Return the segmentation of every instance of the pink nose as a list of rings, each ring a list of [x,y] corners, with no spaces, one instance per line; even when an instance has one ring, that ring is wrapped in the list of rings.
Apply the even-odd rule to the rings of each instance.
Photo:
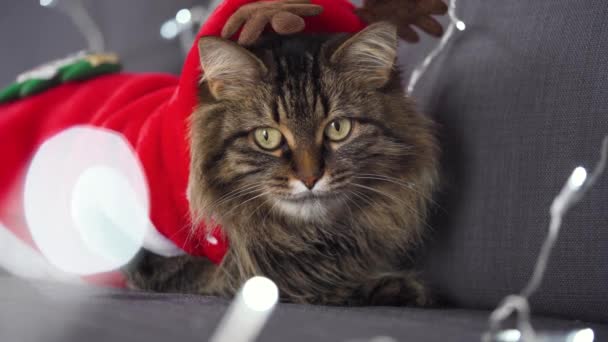
[[[318,177],[314,176],[308,176],[304,177],[301,177],[300,179],[308,189],[312,189],[318,180]]]

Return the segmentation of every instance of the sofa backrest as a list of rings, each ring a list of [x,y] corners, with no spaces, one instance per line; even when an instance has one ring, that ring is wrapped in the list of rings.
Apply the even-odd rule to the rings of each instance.
[[[425,262],[425,270],[437,293],[454,305],[475,308],[492,309],[506,295],[519,292],[525,285],[530,276],[549,224],[549,206],[575,167],[583,166],[590,170],[598,159],[602,139],[608,131],[608,1],[588,0],[583,3],[564,0],[513,1],[484,0],[459,1],[458,13],[467,24],[467,31],[459,33],[423,77],[413,94],[422,109],[439,121],[443,153],[444,185],[438,196],[440,206],[434,209],[431,224],[435,229]],[[583,200],[566,217],[542,286],[531,302],[532,312],[593,321],[608,322],[608,175],[605,174]],[[400,58],[408,72],[435,41],[420,46],[404,46]]]

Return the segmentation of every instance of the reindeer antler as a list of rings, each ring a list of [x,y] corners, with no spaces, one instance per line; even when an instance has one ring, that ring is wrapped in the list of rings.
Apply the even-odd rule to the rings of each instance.
[[[311,4],[310,0],[278,0],[276,1],[259,1],[245,5],[237,10],[229,19],[223,29],[222,38],[229,38],[242,28],[238,43],[242,45],[251,45],[255,43],[269,22],[276,33],[285,35],[301,32],[305,26],[303,17],[319,15],[323,10],[322,6]],[[416,26],[431,35],[439,37],[443,34],[443,28],[431,15],[444,15],[448,8],[442,0],[364,0],[363,7],[357,9],[356,13],[364,22],[371,23],[382,21],[388,21],[397,26],[399,35],[402,39],[413,43],[419,41],[419,36],[411,26]]]
[[[440,23],[430,15],[444,15],[448,9],[447,5],[441,0],[364,0],[363,7],[357,9],[357,14],[360,18],[368,23],[383,21],[388,21],[397,26],[399,35],[403,39],[411,43],[415,43],[419,40],[419,36],[411,26],[417,26],[427,33],[433,36],[440,37],[443,33],[443,29]]]
[[[241,26],[243,27],[239,38],[238,43],[242,45],[250,45],[254,43],[262,33],[268,23],[270,23],[274,31],[282,35],[297,33],[303,30],[305,26],[303,16],[315,16],[320,14],[324,10],[321,6],[310,4],[310,0],[282,0],[273,2],[261,1],[248,4],[238,9],[229,19],[223,29],[222,34],[222,38],[228,38],[235,34]]]

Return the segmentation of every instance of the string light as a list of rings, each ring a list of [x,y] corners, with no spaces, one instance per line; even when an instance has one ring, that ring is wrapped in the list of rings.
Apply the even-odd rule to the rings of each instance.
[[[180,30],[178,25],[176,21],[172,20],[165,22],[161,27],[160,33],[162,38],[169,40],[173,39],[178,35]]]
[[[543,279],[552,250],[558,238],[563,217],[571,207],[580,201],[588,190],[594,185],[606,168],[608,161],[608,136],[606,136],[602,143],[600,159],[590,176],[583,167],[577,167],[554,200],[550,209],[550,220],[549,233],[542,246],[533,274],[525,288],[518,294],[508,295],[492,313],[489,320],[489,331],[484,334],[481,341],[488,342],[497,341],[506,342],[510,340],[504,338],[504,332],[499,332],[501,324],[510,317],[513,312],[517,312],[517,326],[523,342],[550,341],[563,341],[592,342],[595,336],[592,329],[584,329],[565,335],[556,335],[552,336],[537,334],[530,323],[530,309],[528,300],[538,289]]]
[[[55,0],[40,0],[39,2],[41,6],[46,7],[48,7],[54,5]]]
[[[88,48],[90,51],[101,52],[105,50],[105,45],[104,38],[99,28],[86,9],[81,0],[40,0],[39,4],[44,7],[55,7],[62,11],[67,15],[68,15],[74,24],[84,36],[87,42]]]
[[[190,22],[192,18],[192,14],[190,10],[188,9],[182,9],[178,11],[176,15],[176,21],[181,24],[186,24]]]
[[[570,334],[568,342],[590,342],[594,341],[594,333],[592,329],[583,329],[576,332]]]
[[[257,276],[248,280],[235,298],[219,325],[216,331],[210,340],[212,342],[245,342],[257,340],[256,339],[278,303],[279,295],[278,289],[274,282],[267,278]]]
[[[168,40],[179,39],[181,49],[183,53],[188,53],[194,42],[196,35],[195,29],[205,22],[208,17],[219,4],[222,0],[215,0],[206,7],[196,6],[189,8],[180,9],[173,18],[171,18],[162,24],[160,30],[160,34],[163,39]]]
[[[443,51],[445,47],[452,37],[456,29],[463,32],[466,28],[466,24],[456,16],[456,4],[457,0],[450,0],[448,12],[450,23],[445,33],[439,43],[413,71],[407,86],[407,93],[411,94],[419,80],[426,71],[435,58]]]

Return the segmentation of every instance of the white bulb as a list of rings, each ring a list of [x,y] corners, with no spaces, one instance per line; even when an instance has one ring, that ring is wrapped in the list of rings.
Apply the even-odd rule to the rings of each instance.
[[[499,332],[496,336],[496,341],[503,342],[516,342],[520,341],[521,336],[521,332],[519,330],[515,329],[510,329]]]
[[[458,21],[456,24],[456,28],[461,31],[464,31],[466,28],[466,24],[462,21]]]
[[[370,342],[397,342],[394,338],[387,336],[379,336],[370,340]]]
[[[573,172],[569,180],[569,185],[570,185],[575,188],[578,188],[583,185],[587,177],[587,172],[585,168],[581,167],[577,167]]]
[[[187,9],[182,9],[178,11],[176,15],[176,21],[181,24],[186,24],[190,22],[192,17],[191,11]]]
[[[179,31],[178,25],[177,24],[174,20],[170,20],[163,24],[161,27],[160,33],[163,38],[169,40],[174,38],[178,35]]]
[[[126,264],[140,249],[149,223],[145,206],[139,203],[138,195],[129,183],[129,179],[118,169],[105,166],[95,165],[85,170],[81,173],[72,190],[71,209],[72,219],[83,242],[88,250],[108,261],[107,268],[114,269]]]
[[[573,334],[568,340],[570,342],[593,342],[594,340],[594,332],[592,329],[588,328],[586,329],[580,330]]]
[[[53,5],[54,1],[55,0],[40,0],[39,2],[41,6],[46,7]]]
[[[278,300],[278,289],[274,282],[267,278],[258,276],[250,279],[244,285],[242,292],[245,304],[250,308],[256,311],[267,311],[274,307]]]
[[[128,141],[120,134],[102,129],[86,126],[74,126],[46,140],[34,155],[26,176],[24,194],[24,210],[29,230],[36,245],[42,254],[52,265],[66,273],[88,275],[116,270],[130,260],[140,248],[149,225],[149,198],[146,180],[137,156]]]
[[[275,308],[278,301],[279,295],[277,286],[268,278],[257,276],[248,280],[239,292],[230,306],[227,312],[219,324],[216,331],[209,341],[214,342],[248,342],[255,341]]]

